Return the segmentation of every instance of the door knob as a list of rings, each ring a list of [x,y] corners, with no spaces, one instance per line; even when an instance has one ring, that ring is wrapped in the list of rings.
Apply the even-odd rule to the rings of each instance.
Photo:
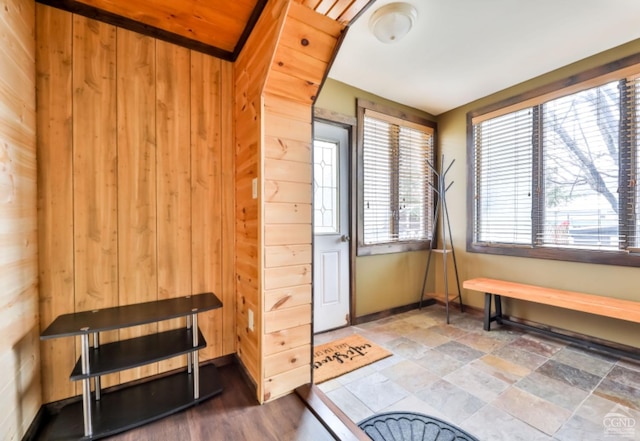
[[[348,242],[350,241],[350,237],[347,235],[342,235],[340,239],[342,243],[343,242]]]

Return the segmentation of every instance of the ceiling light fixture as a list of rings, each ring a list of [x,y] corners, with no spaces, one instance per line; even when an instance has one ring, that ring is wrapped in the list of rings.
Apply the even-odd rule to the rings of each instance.
[[[413,5],[406,3],[391,3],[381,7],[373,13],[369,21],[370,29],[377,39],[384,43],[394,43],[404,37],[411,29],[417,17],[417,10]]]

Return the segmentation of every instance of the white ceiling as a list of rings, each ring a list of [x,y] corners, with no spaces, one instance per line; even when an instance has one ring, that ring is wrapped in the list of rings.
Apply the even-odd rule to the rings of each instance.
[[[403,0],[417,7],[418,18],[411,32],[395,44],[385,44],[378,41],[369,30],[369,17],[381,6],[394,0],[378,0],[351,26],[329,73],[329,77],[377,95],[436,115],[624,43],[640,38],[640,0]]]

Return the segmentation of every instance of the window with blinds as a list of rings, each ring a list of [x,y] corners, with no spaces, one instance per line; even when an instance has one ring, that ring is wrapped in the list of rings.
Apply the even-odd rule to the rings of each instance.
[[[587,253],[592,250],[599,253],[603,263],[639,265],[611,255],[629,255],[640,252],[640,192],[636,183],[640,167],[640,65],[636,62],[622,70],[591,78],[587,82],[528,99],[514,105],[512,99],[502,111],[494,105],[490,112],[470,114],[471,134],[470,156],[473,175],[471,192],[473,224],[468,248],[472,251],[494,248],[504,250],[487,252],[582,261],[600,261]],[[505,252],[506,247],[521,250],[516,252]]]
[[[360,116],[361,136],[359,150],[359,186],[358,253],[362,255],[424,248],[430,243],[433,217],[433,204],[432,173],[427,164],[433,163],[434,153],[434,124],[426,121],[422,124],[368,108],[361,107]]]
[[[532,109],[528,108],[523,110],[494,118],[474,127],[476,152],[476,186],[477,190],[476,205],[476,237],[478,242],[495,243],[531,244],[532,174],[533,149],[532,142],[533,121]]]
[[[570,246],[576,248],[615,250],[619,248],[618,220],[619,204],[618,197],[620,150],[619,118],[620,112],[620,96],[617,82],[611,82],[604,85],[552,100],[541,105],[542,163],[540,173],[543,177],[540,205],[537,222],[540,227],[536,234],[536,242],[541,245],[558,246]]]

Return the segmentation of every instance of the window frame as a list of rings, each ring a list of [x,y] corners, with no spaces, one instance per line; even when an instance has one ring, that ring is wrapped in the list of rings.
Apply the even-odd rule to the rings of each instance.
[[[624,266],[640,267],[640,254],[623,249],[617,250],[600,250],[561,248],[556,248],[549,246],[474,243],[475,208],[475,169],[474,120],[479,118],[488,119],[547,101],[559,96],[566,95],[594,87],[607,81],[613,81],[626,74],[630,76],[635,72],[640,71],[640,53],[638,53],[545,85],[471,111],[467,113],[467,131],[466,135],[468,168],[467,169],[467,215],[466,248],[468,252],[565,261]],[[539,198],[532,200],[534,211],[539,210]],[[619,197],[626,197],[628,192],[621,192]],[[640,145],[637,152],[640,160]],[[622,166],[619,172],[623,173]]]
[[[357,127],[356,168],[357,184],[356,199],[357,203],[356,220],[356,255],[362,256],[376,255],[423,250],[431,248],[431,239],[421,240],[396,240],[389,242],[373,244],[364,244],[364,165],[363,161],[364,141],[364,118],[366,110],[373,111],[394,118],[403,120],[409,124],[417,124],[433,130],[433,145],[430,162],[435,165],[435,161],[437,146],[437,126],[436,122],[389,106],[376,103],[363,99],[357,99]],[[435,199],[432,199],[431,206],[427,208],[430,215],[435,209],[434,203]],[[431,185],[436,185],[431,174]]]

